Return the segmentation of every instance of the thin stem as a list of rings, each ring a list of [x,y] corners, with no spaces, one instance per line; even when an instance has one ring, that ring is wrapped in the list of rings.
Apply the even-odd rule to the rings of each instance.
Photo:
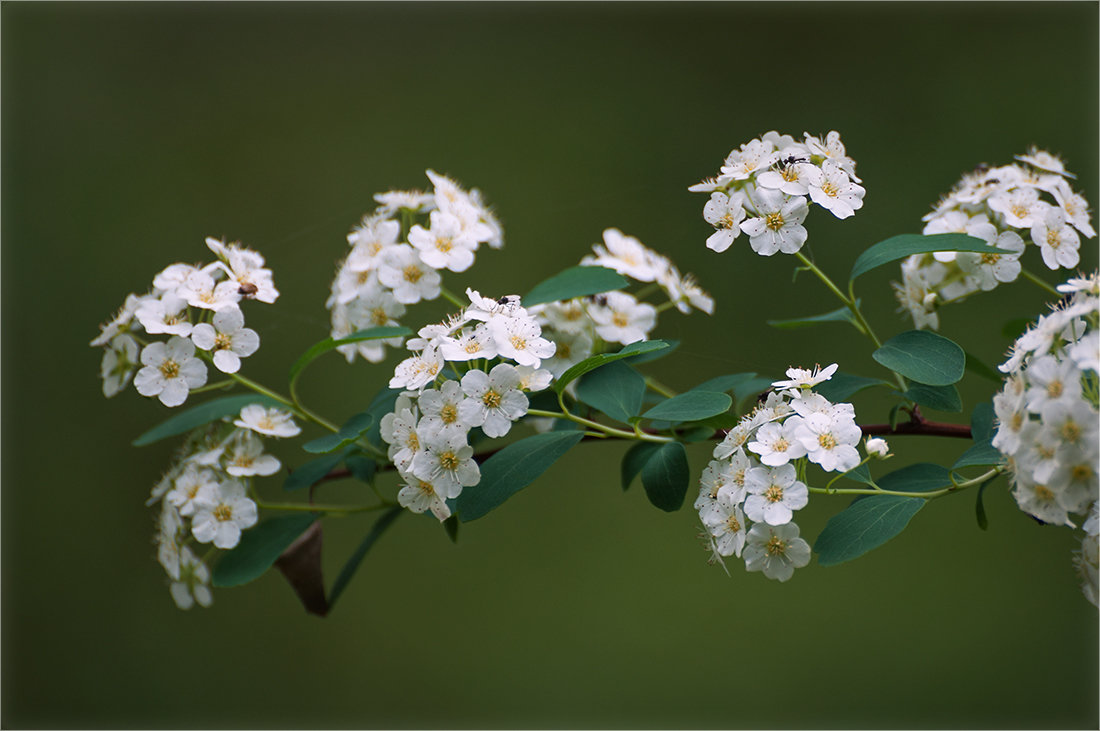
[[[672,398],[676,396],[676,392],[661,383],[652,377],[646,376],[645,379],[645,385],[651,390],[667,398]]]
[[[339,430],[337,426],[300,405],[250,379],[235,373],[229,374],[232,379],[251,389],[283,404],[302,418],[313,422],[335,433]]]
[[[650,434],[641,431],[633,432],[617,429],[570,413],[563,404],[559,394],[559,402],[562,409],[562,413],[533,409],[529,409],[527,413],[532,416],[570,420],[607,435],[625,439],[658,442],[676,442],[673,438]]]
[[[975,478],[937,490],[925,492],[892,491],[884,489],[846,488],[841,489],[809,487],[809,492],[817,494],[840,495],[884,495],[908,497],[915,497],[925,499],[934,499],[953,492],[979,485],[995,477],[1004,471],[1003,467],[998,466]]]
[[[1061,298],[1063,294],[1050,284],[1033,273],[1026,269],[1021,269],[1021,274],[1026,278],[1057,298]]]
[[[467,306],[468,303],[464,302],[453,293],[441,285],[440,288],[440,292],[443,297],[456,306],[463,309]]]
[[[363,506],[352,506],[322,505],[295,503],[270,503],[257,501],[257,507],[264,509],[300,512],[316,512],[336,515],[366,512],[374,511],[393,507],[396,503],[385,501],[375,505]]]
[[[197,394],[226,388],[232,386],[235,382],[231,379],[224,379],[226,380],[219,381],[191,390],[189,394]]]

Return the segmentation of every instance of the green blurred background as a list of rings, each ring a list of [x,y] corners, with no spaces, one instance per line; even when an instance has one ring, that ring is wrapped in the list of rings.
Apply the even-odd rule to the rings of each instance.
[[[97,379],[100,352],[86,347],[101,321],[169,262],[206,260],[205,235],[238,238],[267,256],[282,295],[277,305],[246,310],[264,345],[244,372],[281,389],[291,360],[329,331],[323,302],[347,232],[380,190],[424,185],[428,166],[482,189],[504,221],[507,245],[448,285],[517,293],[578,260],[608,225],[620,227],[696,274],[719,302],[716,316],[666,314],[656,335],[685,339],[679,355],[654,364],[653,373],[677,389],[723,373],[751,370],[778,376],[787,365],[838,362],[847,372],[876,373],[864,342],[849,329],[771,331],[762,320],[821,312],[837,305],[810,277],[791,282],[791,259],[755,257],[742,241],[721,257],[706,249],[701,197],[685,187],[715,172],[729,149],[770,129],[796,134],[840,130],[868,190],[865,208],[845,222],[815,208],[808,222],[812,252],[823,269],[841,277],[863,247],[894,234],[919,231],[921,217],[967,168],[1007,162],[1034,142],[1065,156],[1085,197],[1097,202],[1097,7],[1095,3],[873,4],[123,4],[5,3],[3,19],[3,726],[62,727],[1097,727],[1097,612],[1081,595],[1070,564],[1072,531],[1041,527],[1017,510],[1003,483],[987,492],[988,532],[976,528],[972,494],[934,501],[899,538],[851,564],[803,569],[782,586],[731,562],[732,579],[705,563],[691,508],[665,515],[617,485],[622,445],[584,445],[491,517],[465,527],[456,546],[428,519],[403,519],[375,548],[330,618],[308,617],[276,573],[240,589],[217,591],[213,609],[180,612],[173,606],[151,543],[154,516],[142,503],[170,456],[172,444],[133,449],[128,441],[169,412],[131,391],[105,402]],[[994,364],[1007,346],[1000,323],[1041,311],[1043,293],[1023,282],[943,312],[943,332]],[[335,419],[355,413],[387,378],[395,359],[374,368],[329,356],[306,375],[302,397]],[[888,290],[895,268],[865,276],[861,294],[880,334],[907,330]],[[370,523],[351,518],[326,522],[326,570],[330,580]],[[898,461],[953,460],[964,443],[898,438]],[[810,541],[845,500],[817,499],[798,518]],[[968,377],[962,386],[968,409],[992,394],[993,384]],[[856,401],[863,421],[884,421],[881,403]],[[412,310],[413,326],[443,312],[434,303]],[[355,500],[358,487],[332,487],[328,498]],[[1096,240],[1084,243],[1084,266],[1096,266]],[[689,454],[696,474],[707,463],[705,447]]]

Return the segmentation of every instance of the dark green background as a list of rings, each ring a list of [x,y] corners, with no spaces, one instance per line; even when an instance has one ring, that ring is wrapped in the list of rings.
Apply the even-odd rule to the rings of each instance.
[[[536,5],[5,4],[3,18],[3,725],[17,726],[1097,727],[1097,614],[1081,595],[1070,565],[1071,531],[1040,527],[1016,509],[1003,484],[987,492],[988,533],[976,528],[972,494],[930,503],[901,537],[852,564],[802,569],[784,586],[731,564],[732,578],[705,564],[690,508],[669,516],[617,487],[620,444],[583,446],[491,517],[465,527],[457,547],[428,519],[404,518],[378,546],[329,619],[307,617],[277,574],[217,595],[213,609],[177,612],[152,554],[153,515],[142,503],[172,447],[130,448],[130,440],[169,411],[129,392],[109,402],[99,396],[99,351],[85,347],[104,318],[169,262],[207,260],[206,234],[241,239],[267,256],[282,294],[276,306],[247,308],[264,346],[244,372],[279,388],[293,357],[329,332],[323,301],[347,231],[382,189],[423,185],[426,166],[483,189],[505,223],[507,246],[447,282],[493,293],[520,291],[578,260],[607,226],[619,226],[695,273],[719,301],[716,316],[666,314],[656,335],[685,339],[680,355],[655,364],[654,373],[677,389],[723,373],[838,361],[848,372],[877,373],[864,342],[850,329],[774,331],[762,320],[815,313],[837,306],[808,276],[791,283],[792,260],[753,256],[743,240],[721,257],[705,249],[704,198],[685,187],[716,171],[728,149],[768,130],[841,132],[868,190],[865,208],[845,222],[815,208],[808,222],[812,252],[823,269],[841,277],[864,246],[897,233],[919,231],[921,215],[964,171],[983,161],[1000,165],[1034,142],[1065,155],[1084,195],[1097,203],[1097,7],[1095,3]],[[1005,351],[1000,322],[1041,311],[1042,293],[1022,282],[945,311],[943,332],[992,363]],[[386,379],[394,360],[374,368],[329,357],[306,375],[302,396],[333,419],[353,414]],[[888,291],[894,267],[866,276],[861,289],[872,322],[884,336],[907,329]],[[326,523],[326,570],[330,579],[369,524],[351,519]],[[966,444],[899,438],[897,462],[953,459]],[[845,500],[817,498],[798,518],[810,540]],[[992,394],[992,384],[966,379],[967,409]],[[881,402],[856,401],[863,421],[884,421]],[[414,326],[443,311],[430,304],[411,313]],[[331,489],[331,499],[358,499],[349,485]],[[1096,266],[1095,240],[1084,244],[1086,266]],[[689,454],[697,473],[708,456],[698,447]]]

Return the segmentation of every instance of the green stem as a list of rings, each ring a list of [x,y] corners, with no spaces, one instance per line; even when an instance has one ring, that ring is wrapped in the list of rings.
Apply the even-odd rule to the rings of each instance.
[[[975,478],[939,490],[924,492],[893,491],[883,489],[847,488],[841,489],[808,487],[809,492],[817,494],[840,495],[884,495],[908,497],[915,497],[925,499],[934,499],[953,492],[979,485],[995,477],[1003,472],[1004,468],[998,466]]]
[[[256,501],[258,507],[263,509],[302,512],[317,512],[338,515],[375,511],[393,507],[396,503],[388,502],[382,502],[376,505],[364,506],[319,505],[295,503],[271,503]]]
[[[197,394],[225,388],[233,385],[234,381],[231,379],[226,379],[221,381],[210,383],[204,386],[191,390],[189,394]]]
[[[1040,287],[1049,293],[1060,299],[1064,295],[1056,289],[1056,288],[1033,273],[1026,269],[1021,269],[1021,274],[1026,278]]]
[[[646,376],[645,379],[645,385],[651,390],[667,398],[672,398],[676,396],[676,392],[664,385],[652,377]]]
[[[450,302],[461,309],[465,309],[468,303],[463,301],[447,289],[441,285],[440,290],[441,295]]]
[[[238,374],[228,374],[234,380],[251,389],[283,404],[300,417],[313,422],[335,433],[339,430],[335,425],[284,396],[276,393],[258,383]]]
[[[666,442],[676,442],[673,438],[650,434],[643,432],[635,432],[616,429],[584,418],[570,413],[561,403],[562,413],[553,412],[536,409],[529,409],[527,414],[532,416],[570,420],[602,433],[602,435],[613,436],[625,439],[665,443]],[[561,402],[559,394],[559,403]]]

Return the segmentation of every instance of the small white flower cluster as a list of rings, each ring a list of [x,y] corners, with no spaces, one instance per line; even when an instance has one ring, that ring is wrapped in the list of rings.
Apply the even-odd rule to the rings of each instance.
[[[111,397],[120,392],[132,378],[137,391],[144,396],[156,396],[166,406],[175,407],[184,403],[190,391],[206,384],[208,360],[223,373],[236,373],[240,368],[242,358],[252,355],[259,348],[259,337],[255,331],[244,327],[244,317],[238,303],[247,298],[273,304],[279,295],[273,284],[272,271],[264,266],[264,257],[255,251],[208,237],[206,243],[218,260],[202,267],[179,263],[171,265],[155,276],[151,292],[145,295],[128,294],[123,306],[113,319],[101,327],[101,333],[89,344],[105,348],[101,369],[104,396]],[[144,342],[143,335],[168,335],[168,341]]]
[[[545,366],[556,378],[570,367],[593,354],[599,341],[626,345],[646,339],[657,324],[658,308],[627,292],[611,291],[600,295],[538,305],[531,308],[532,313],[558,347]],[[714,299],[700,288],[692,275],[682,275],[670,259],[645,246],[636,238],[611,227],[603,232],[603,244],[593,244],[594,255],[586,255],[580,262],[582,266],[603,266],[641,283],[654,283],[664,291],[672,305],[686,315],[694,308],[713,315]]]
[[[710,193],[710,200],[704,205],[703,218],[716,229],[706,242],[707,247],[717,252],[724,252],[742,232],[749,236],[751,249],[761,255],[770,256],[778,252],[789,254],[798,252],[809,236],[803,224],[809,209],[808,199],[841,219],[849,217],[862,207],[865,190],[855,172],[855,162],[847,154],[838,132],[830,131],[824,140],[806,133],[801,143],[792,136],[771,131],[729,152],[717,177],[689,187],[689,191]]]
[[[500,223],[483,203],[478,190],[465,191],[449,178],[428,169],[427,174],[434,187],[432,192],[392,191],[375,195],[379,207],[360,222],[347,237],[351,250],[340,265],[325,306],[331,310],[332,337],[337,339],[371,327],[394,326],[410,304],[440,297],[441,269],[462,273],[474,263],[474,254],[482,243],[498,249],[503,245]],[[402,338],[392,338],[345,345],[338,348],[351,363],[358,354],[373,364],[384,360],[386,346],[401,347]]]
[[[477,426],[491,439],[507,435],[513,423],[527,414],[529,403],[526,393],[546,389],[552,380],[550,371],[540,368],[542,360],[553,356],[556,345],[541,336],[541,327],[513,294],[495,301],[467,288],[470,305],[446,323],[426,326],[406,345],[415,354],[397,365],[389,387],[407,389],[398,397],[394,411],[381,418],[380,435],[389,446],[388,455],[405,484],[398,493],[398,502],[417,514],[430,510],[441,522],[452,515],[446,500],[458,497],[464,487],[475,486],[482,478],[469,441],[469,432]],[[456,376],[458,368],[467,368],[457,381],[443,377],[444,364],[449,363]],[[488,369],[493,359],[512,360],[518,365],[500,362]],[[485,368],[473,367],[473,361],[486,362]]]
[[[962,300],[975,292],[992,290],[1000,284],[1015,281],[1022,270],[1020,259],[1029,240],[1039,247],[1043,263],[1051,270],[1075,267],[1079,261],[1080,233],[1089,238],[1094,237],[1087,201],[1072,189],[1067,179],[1075,177],[1066,171],[1061,160],[1050,153],[1032,148],[1027,154],[1016,157],[1021,163],[992,168],[984,165],[963,176],[953,189],[923,219],[926,223],[922,234],[962,233],[983,240],[991,246],[1015,253],[940,252],[910,256],[901,263],[902,283],[893,284],[903,312],[909,311],[917,328],[939,328],[937,306]]]
[[[999,368],[1008,375],[1003,390],[992,399],[999,427],[991,443],[1006,456],[1015,499],[1022,510],[1045,523],[1076,527],[1070,514],[1091,515],[1077,562],[1085,582],[1085,595],[1097,603],[1096,505],[1100,488],[1097,466],[1100,455],[1100,375],[1100,275],[1094,273],[1091,277],[1071,279],[1057,288],[1068,296],[1015,342],[1008,361]]]
[[[205,563],[196,557],[188,545],[192,542],[207,543],[224,550],[232,549],[239,543],[242,530],[252,527],[258,520],[256,503],[247,496],[250,477],[273,475],[282,467],[278,459],[264,452],[260,435],[272,437],[293,437],[301,432],[288,413],[251,404],[244,408],[230,426],[228,418],[194,431],[180,450],[168,471],[153,488],[147,505],[162,504],[156,537],[158,559],[171,580],[170,593],[180,609],[188,609],[196,603],[205,608],[213,602],[209,586],[210,573]]]
[[[826,471],[845,472],[856,468],[862,461],[856,446],[862,437],[851,403],[833,403],[809,389],[830,378],[837,368],[836,363],[822,370],[788,369],[788,380],[775,382],[764,404],[747,414],[714,449],[713,459],[702,473],[700,492],[694,506],[713,541],[712,546],[717,556],[744,555],[747,571],[761,571],[769,578],[785,581],[810,561],[811,549],[792,520],[794,511],[807,506],[809,490],[798,477],[805,469],[804,457]],[[883,439],[868,441],[868,453],[884,456],[888,450]]]

